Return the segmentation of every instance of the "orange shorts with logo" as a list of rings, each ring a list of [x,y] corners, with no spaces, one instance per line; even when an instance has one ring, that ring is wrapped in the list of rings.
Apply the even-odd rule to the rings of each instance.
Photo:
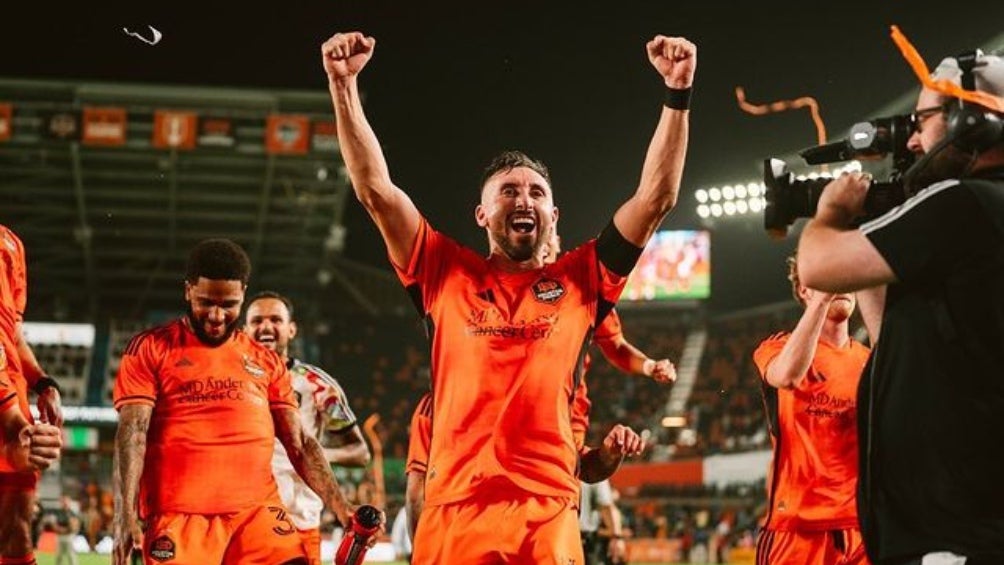
[[[295,560],[302,563],[306,558],[301,537],[281,504],[267,504],[235,513],[213,515],[169,513],[154,516],[147,520],[144,535],[144,564],[149,565],[204,565],[209,564],[236,565],[278,565]]]
[[[818,531],[784,531],[762,530],[757,542],[756,565],[869,565],[860,531],[856,528]]]
[[[315,529],[303,530],[298,531],[303,547],[307,557],[307,561],[309,565],[322,565],[321,558],[321,537],[320,530],[316,528]]]
[[[462,564],[467,565],[510,564],[538,564],[583,565],[584,560],[579,531],[577,501],[560,498],[535,496],[525,492],[502,489],[502,491],[482,494],[460,502],[438,506],[427,506],[422,510],[413,545],[412,565]]]

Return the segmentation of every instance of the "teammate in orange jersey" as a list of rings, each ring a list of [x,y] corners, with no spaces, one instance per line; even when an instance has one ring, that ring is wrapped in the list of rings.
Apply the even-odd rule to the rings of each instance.
[[[540,253],[558,219],[548,172],[544,165],[518,152],[505,152],[490,163],[481,182],[481,202],[474,211],[477,224],[486,230],[490,249],[488,258],[462,246],[433,229],[405,192],[393,184],[377,139],[364,115],[356,77],[374,53],[375,40],[357,32],[335,34],[321,48],[334,107],[340,147],[355,193],[382,233],[391,261],[429,327],[432,352],[433,433],[425,485],[426,498],[416,534],[413,563],[500,563],[508,561],[582,563],[576,510],[578,494],[577,452],[571,427],[571,403],[581,377],[581,358],[592,333],[619,297],[630,271],[653,232],[676,202],[687,147],[690,91],[696,66],[696,47],[686,39],[658,36],[646,45],[648,57],[668,89],[665,104],[648,150],[637,190],[619,209],[601,235],[545,266]],[[585,457],[599,457],[596,449]]]
[[[0,225],[0,562],[24,565],[35,564],[31,531],[31,519],[36,497],[36,489],[40,471],[46,468],[60,456],[62,412],[58,387],[54,380],[45,375],[23,335],[22,323],[27,301],[27,275],[24,245],[15,233],[5,226]],[[38,405],[41,421],[35,424],[29,408],[29,388],[38,394]]]
[[[190,253],[184,289],[189,312],[184,317],[136,335],[124,352],[114,390],[114,403],[121,416],[115,445],[116,471],[112,486],[121,505],[116,512],[114,564],[128,565],[131,550],[140,548],[147,565],[167,562],[177,565],[248,564],[306,564],[306,555],[298,533],[279,497],[271,465],[275,439],[279,439],[298,474],[346,524],[352,511],[343,497],[320,445],[301,426],[289,373],[281,358],[237,329],[251,264],[241,247],[226,239],[210,239],[197,244]]]
[[[859,528],[855,495],[858,467],[856,392],[870,350],[851,338],[848,330],[849,320],[855,308],[855,297],[851,294],[830,294],[810,289],[800,284],[794,258],[789,258],[789,276],[795,297],[806,309],[793,332],[773,335],[759,345],[753,356],[763,378],[763,390],[774,452],[768,480],[769,489],[768,514],[757,544],[757,563],[776,565],[858,565],[868,563]]]
[[[279,355],[289,369],[303,429],[322,445],[328,462],[342,467],[363,467],[369,463],[371,455],[344,391],[336,380],[320,368],[292,357],[289,350],[290,343],[297,334],[297,326],[293,316],[293,304],[288,298],[275,292],[264,291],[251,298],[246,311],[244,331],[256,341]],[[299,477],[280,442],[276,441],[272,462],[273,472],[279,487],[280,496],[298,530],[307,554],[309,565],[321,565],[321,537],[320,528],[323,500]]]

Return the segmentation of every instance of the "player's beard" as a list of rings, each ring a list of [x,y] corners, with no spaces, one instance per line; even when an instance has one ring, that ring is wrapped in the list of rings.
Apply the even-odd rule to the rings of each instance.
[[[492,232],[492,237],[497,245],[509,259],[515,262],[520,263],[527,261],[539,255],[544,243],[544,239],[535,234],[533,235],[527,235],[519,234],[514,242],[505,231],[501,233]]]
[[[225,332],[219,337],[214,337],[209,335],[205,330],[204,323],[196,318],[190,304],[187,306],[187,315],[191,328],[196,335],[204,344],[212,346],[217,346],[227,341],[237,329],[240,319],[236,318],[231,322],[225,325]]]

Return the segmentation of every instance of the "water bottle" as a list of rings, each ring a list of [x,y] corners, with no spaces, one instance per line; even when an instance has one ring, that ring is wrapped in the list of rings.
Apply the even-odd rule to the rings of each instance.
[[[367,551],[370,538],[379,531],[381,520],[381,512],[375,507],[368,505],[363,505],[358,508],[350,519],[348,527],[336,553],[334,561],[335,565],[361,565]]]

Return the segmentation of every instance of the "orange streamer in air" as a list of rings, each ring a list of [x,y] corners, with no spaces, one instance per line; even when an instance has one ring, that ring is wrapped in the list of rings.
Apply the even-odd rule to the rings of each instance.
[[[998,112],[1004,112],[1004,98],[980,91],[968,91],[951,81],[943,79],[935,80],[931,78],[931,74],[923,59],[918,52],[895,24],[891,28],[891,37],[914,72],[924,87],[941,93],[947,96],[956,98],[975,103]]]
[[[775,101],[768,104],[755,105],[746,101],[744,87],[736,86],[736,95],[739,106],[743,111],[753,115],[761,115],[808,107],[817,132],[817,144],[821,145],[826,143],[826,132],[825,125],[821,117],[817,101],[812,97],[805,96],[792,100]]]

